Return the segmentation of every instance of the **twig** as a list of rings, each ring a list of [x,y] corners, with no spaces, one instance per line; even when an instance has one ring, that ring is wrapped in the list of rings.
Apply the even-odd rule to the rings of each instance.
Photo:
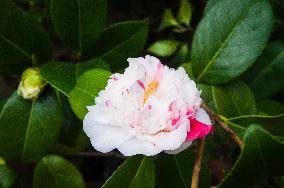
[[[126,157],[116,152],[101,153],[99,152],[77,152],[79,153],[70,154],[74,156],[87,157],[115,157],[123,159],[126,159]]]
[[[199,178],[200,173],[201,169],[202,156],[203,154],[205,143],[205,137],[204,137],[200,139],[200,141],[196,156],[196,159],[193,171],[192,177],[191,188],[198,188]]]
[[[241,139],[238,136],[225,122],[221,120],[220,116],[211,110],[203,103],[202,106],[203,109],[208,113],[211,118],[212,119],[220,125],[230,136],[241,149],[243,147],[243,143]]]

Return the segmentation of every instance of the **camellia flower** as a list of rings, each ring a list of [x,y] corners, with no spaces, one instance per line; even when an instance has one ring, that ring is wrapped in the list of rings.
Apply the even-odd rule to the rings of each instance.
[[[175,70],[164,65],[156,58],[149,55],[144,58],[128,58],[129,66],[122,75],[117,73],[111,76],[105,89],[100,92],[98,97],[95,98],[95,105],[87,107],[89,112],[85,116],[83,123],[84,130],[90,139],[92,144],[95,149],[101,152],[108,152],[116,148],[125,156],[129,156],[137,154],[141,154],[149,156],[157,154],[164,151],[175,154],[187,148],[193,140],[206,135],[212,130],[211,122],[207,113],[200,107],[201,103],[200,92],[197,88],[195,83],[188,76],[183,68]]]

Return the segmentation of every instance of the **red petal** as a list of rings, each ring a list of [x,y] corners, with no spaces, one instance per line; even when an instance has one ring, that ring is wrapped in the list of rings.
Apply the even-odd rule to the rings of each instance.
[[[190,130],[187,134],[187,136],[186,140],[192,141],[198,138],[204,137],[205,136],[214,130],[213,126],[209,125],[207,125],[195,119],[191,118],[189,118],[190,124]]]

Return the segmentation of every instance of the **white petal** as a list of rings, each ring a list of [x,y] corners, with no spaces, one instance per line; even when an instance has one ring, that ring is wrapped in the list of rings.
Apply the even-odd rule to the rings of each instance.
[[[200,109],[197,109],[195,116],[197,120],[201,122],[202,123],[206,124],[207,125],[212,125],[212,123],[209,116],[206,111],[202,108],[198,108]]]
[[[166,150],[165,153],[170,154],[177,154],[187,149],[192,143],[191,141],[187,141],[183,143],[178,149],[172,150]]]
[[[127,141],[118,147],[118,149],[122,154],[126,156],[130,156],[138,154],[142,154],[148,156],[152,156],[157,154],[162,151],[160,148],[156,147],[153,143],[145,141],[138,140],[137,138],[133,138],[128,140]]]

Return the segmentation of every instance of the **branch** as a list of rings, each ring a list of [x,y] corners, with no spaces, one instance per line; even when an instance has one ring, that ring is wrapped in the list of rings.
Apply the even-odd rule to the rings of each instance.
[[[196,159],[193,171],[192,177],[191,188],[198,188],[199,178],[200,173],[201,169],[202,156],[203,154],[205,143],[205,137],[204,137],[200,139],[200,141],[196,156]]]
[[[220,125],[230,136],[241,149],[243,147],[243,143],[241,139],[238,136],[225,122],[221,120],[220,116],[211,110],[203,103],[202,106],[203,109],[208,113],[211,118],[212,119]]]

